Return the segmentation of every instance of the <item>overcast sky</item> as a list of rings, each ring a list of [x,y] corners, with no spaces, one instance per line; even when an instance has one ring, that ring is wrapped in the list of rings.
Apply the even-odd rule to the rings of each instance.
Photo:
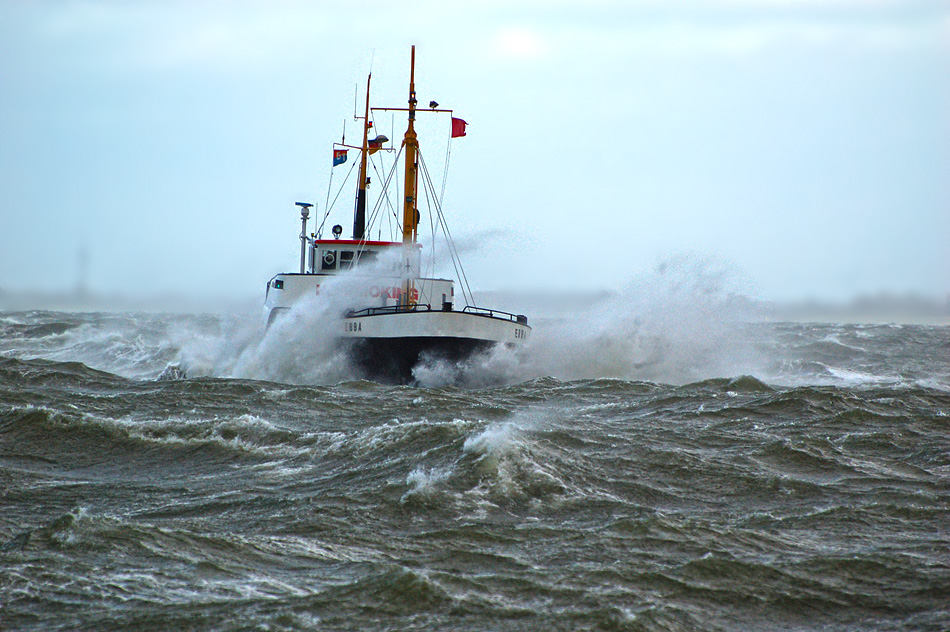
[[[421,104],[435,99],[469,122],[468,136],[453,141],[445,208],[454,234],[465,244],[478,244],[464,260],[472,287],[484,289],[616,289],[670,257],[693,256],[728,269],[744,292],[762,299],[845,299],[865,292],[915,292],[942,299],[950,293],[950,4],[944,1],[798,0],[399,2],[0,2],[0,289],[71,290],[79,281],[78,261],[87,253],[86,283],[92,291],[138,294],[172,290],[255,297],[275,272],[297,270],[298,200],[326,203],[331,147],[346,125],[355,140],[354,90],[372,69],[374,104],[405,104],[410,44],[417,44],[417,88]],[[431,132],[430,169],[440,175],[448,128]],[[353,195],[347,190],[329,223],[351,224]],[[345,175],[345,167],[336,168],[334,187]]]

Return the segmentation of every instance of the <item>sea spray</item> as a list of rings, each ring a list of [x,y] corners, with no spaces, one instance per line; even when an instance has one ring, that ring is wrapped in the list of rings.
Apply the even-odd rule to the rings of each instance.
[[[766,346],[746,324],[755,317],[728,291],[733,279],[714,264],[694,257],[662,261],[650,274],[633,280],[620,292],[567,313],[547,314],[526,309],[533,331],[525,347],[498,346],[459,362],[423,356],[413,372],[417,385],[425,387],[456,385],[468,388],[485,388],[549,376],[564,380],[607,378],[682,383],[713,376],[749,374],[765,377],[800,372],[798,365],[787,365],[784,349],[768,340]],[[221,314],[136,314],[72,315],[64,322],[47,323],[56,313],[40,313],[27,324],[9,323],[0,350],[13,357],[79,360],[94,368],[137,379],[196,377],[246,378],[301,384],[331,384],[360,378],[334,333],[347,309],[365,307],[366,287],[391,277],[395,261],[383,256],[378,263],[336,275],[321,284],[321,295],[304,297],[266,329],[260,312]],[[835,377],[830,368],[816,367],[832,381]],[[831,357],[821,358],[823,365],[839,361]]]
[[[548,376],[564,380],[608,378],[683,383],[716,376],[759,372],[764,364],[746,324],[757,316],[729,288],[736,283],[734,275],[708,259],[683,256],[660,261],[651,274],[631,280],[621,291],[567,314],[530,319],[533,333],[524,348],[497,347],[459,362],[426,359],[415,368],[413,375],[421,386],[457,385],[478,388],[508,384]]]
[[[342,319],[348,311],[365,307],[371,288],[392,280],[393,271],[398,269],[402,254],[399,250],[387,251],[371,263],[327,277],[319,284],[319,294],[302,296],[287,310],[266,326],[262,319],[249,317],[236,321],[216,347],[182,350],[188,376],[205,375],[264,380],[300,384],[331,384],[360,378],[361,374],[347,353],[347,344],[337,335],[342,326]]]
[[[828,324],[820,337],[814,339],[815,327],[791,326],[776,334],[734,293],[735,276],[712,261],[685,257],[660,262],[651,273],[631,280],[624,290],[563,313],[526,310],[533,331],[525,346],[518,348],[497,346],[457,363],[424,356],[412,372],[419,387],[459,386],[478,389],[519,383],[548,376],[563,380],[610,378],[680,384],[712,377],[752,375],[771,383],[889,383],[895,381],[939,385],[947,383],[947,372],[934,381],[932,375],[911,370],[921,349],[906,346],[901,328],[861,327],[850,331]],[[381,261],[375,276],[346,272],[322,283],[320,296],[305,297],[266,329],[259,311],[230,314],[61,314],[53,312],[22,313],[3,325],[0,352],[9,357],[81,362],[90,367],[134,379],[213,377],[255,379],[300,384],[328,385],[360,378],[333,334],[347,308],[366,307],[361,286],[392,274]],[[864,341],[867,335],[888,343],[884,350],[869,351]],[[887,372],[876,370],[885,354],[892,358]]]

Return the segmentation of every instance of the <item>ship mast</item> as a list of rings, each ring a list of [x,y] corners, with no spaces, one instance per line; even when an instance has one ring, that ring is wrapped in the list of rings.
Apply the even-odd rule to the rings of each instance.
[[[369,130],[372,125],[369,116],[370,105],[369,104],[369,97],[371,74],[367,78],[366,98],[364,120],[364,127],[359,178],[353,229],[353,239],[358,240],[363,240],[365,232],[365,220],[366,196],[368,181],[366,174],[367,169],[368,149],[368,136]]]
[[[410,74],[408,127],[404,137],[405,161],[405,196],[403,214],[403,243],[408,244],[416,241],[419,216],[416,197],[418,177],[417,164],[418,142],[414,126],[417,99],[416,101],[414,82],[415,45],[411,49],[411,69]]]

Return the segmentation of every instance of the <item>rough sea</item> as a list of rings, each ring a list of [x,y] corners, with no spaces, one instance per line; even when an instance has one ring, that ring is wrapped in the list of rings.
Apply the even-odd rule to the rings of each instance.
[[[263,333],[258,316],[40,311],[0,313],[0,631],[248,630],[816,630],[950,630],[950,326],[764,322],[728,317],[702,301],[654,309],[615,305],[572,318],[535,319],[533,337],[524,351],[497,350],[464,366],[420,365],[413,386],[389,386],[355,379],[342,356],[322,347],[320,326],[302,310]]]

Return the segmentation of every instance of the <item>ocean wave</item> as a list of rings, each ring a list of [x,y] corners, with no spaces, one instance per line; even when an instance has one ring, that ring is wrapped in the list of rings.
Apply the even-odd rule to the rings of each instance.
[[[947,493],[950,469],[946,391],[910,384],[781,386],[754,375],[718,376],[677,385],[613,378],[570,380],[541,377],[497,388],[394,387],[355,380],[324,387],[209,376],[168,382],[130,379],[68,363],[8,358],[0,361],[0,484],[5,504],[0,529],[0,554],[5,568],[4,623],[15,629],[104,629],[210,627],[369,628],[528,629],[939,629],[946,616],[948,567],[935,552],[946,549]]]
[[[84,462],[88,467],[112,462],[122,469],[134,468],[134,463],[144,460],[153,462],[166,458],[178,460],[186,456],[192,467],[203,458],[214,464],[224,459],[260,459],[291,458],[309,454],[310,447],[297,445],[298,434],[278,427],[255,415],[238,415],[221,418],[200,416],[151,419],[136,416],[112,418],[90,413],[39,406],[11,406],[0,414],[0,425],[8,434],[8,439],[16,443],[21,454],[72,463]]]

